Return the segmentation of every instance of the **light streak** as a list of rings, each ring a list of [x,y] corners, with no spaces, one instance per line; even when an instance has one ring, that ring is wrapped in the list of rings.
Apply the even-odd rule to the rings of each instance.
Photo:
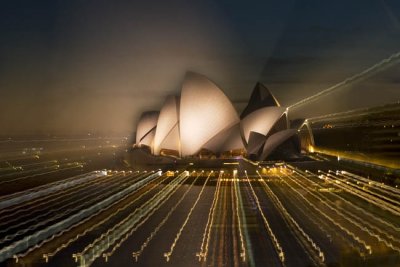
[[[54,173],[62,171],[74,169],[78,168],[82,168],[85,164],[81,163],[83,164],[79,164],[71,166],[71,164],[64,164],[56,165],[46,168],[42,169],[45,170],[49,170],[49,171],[37,173],[35,174],[24,176],[9,180],[3,181],[0,182],[0,185],[9,183],[13,183],[17,181],[24,180],[26,179],[44,175],[47,174]]]
[[[242,232],[242,224],[241,219],[239,213],[239,198],[238,193],[239,189],[238,180],[236,177],[236,173],[234,173],[234,178],[233,185],[234,183],[233,190],[234,188],[235,201],[232,200],[232,204],[234,203],[235,208],[235,212],[238,224],[238,227],[240,239],[240,256],[243,262],[247,261],[246,260],[246,250],[243,233]]]
[[[148,210],[150,211],[139,223],[120,239],[118,241],[112,248],[111,251],[103,253],[102,255],[106,262],[107,262],[109,257],[115,252],[115,250],[119,248],[122,244],[124,242],[141,226],[158,210],[159,210],[161,206],[169,200],[172,195],[176,192],[179,186],[180,185],[186,181],[189,176],[186,176],[185,178],[178,183],[173,186],[173,190],[164,194],[164,198],[155,208]],[[179,205],[177,204],[174,209],[171,209],[168,216],[166,217],[167,219],[163,220],[161,225],[160,226],[156,228],[156,233],[157,232],[170,216],[175,209]],[[181,198],[181,202],[183,199],[186,194],[183,194],[185,195]],[[122,226],[122,223],[118,224]],[[157,202],[157,198],[155,198],[156,200]],[[186,193],[188,192],[187,190]],[[151,238],[153,237],[152,235]]]
[[[392,236],[391,236],[352,213],[341,207],[335,208],[335,203],[320,194],[314,193],[307,189],[307,186],[300,182],[301,180],[299,179],[295,182],[294,177],[288,176],[291,180],[308,192],[308,193],[318,200],[327,207],[346,220],[371,236],[382,242],[387,246],[391,248],[396,251],[400,252],[400,248],[388,241],[387,237],[395,242],[400,242],[397,240]],[[375,232],[388,236],[385,238]],[[322,197],[318,196],[321,195]]]
[[[7,180],[4,178],[11,178],[14,176],[25,174],[33,173],[38,172],[45,171],[43,170],[58,168],[60,165],[61,164],[56,161],[50,161],[50,164],[45,166],[42,166],[37,168],[25,170],[22,170],[18,172],[13,172],[0,175],[1,180],[0,183],[1,184],[2,184],[14,181],[12,180]],[[13,168],[15,168],[14,165]]]
[[[26,250],[31,247],[41,246],[38,244],[43,244],[43,240],[44,241],[50,238],[54,235],[61,232],[66,229],[74,225],[77,225],[81,223],[86,219],[90,218],[92,215],[97,214],[103,209],[110,206],[113,203],[121,199],[130,193],[134,191],[139,187],[145,183],[154,180],[156,177],[161,175],[161,173],[154,173],[123,190],[89,207],[82,210],[55,224],[49,226],[30,235],[26,236],[22,239],[15,242],[8,246],[4,247],[0,249],[0,262],[11,257],[16,254]]]
[[[293,109],[303,105],[309,102],[314,101],[320,97],[324,96],[333,92],[354,84],[354,83],[362,81],[371,76],[381,71],[398,63],[400,58],[400,52],[393,54],[387,58],[370,67],[363,71],[348,78],[341,82],[319,92],[315,94],[297,102],[288,107],[289,109]]]
[[[166,252],[163,254],[166,259],[166,261],[169,261],[172,255],[177,243],[178,242],[181,235],[188,222],[190,219],[191,215],[196,207],[202,195],[208,181],[210,177],[212,172],[210,172],[207,177],[206,180],[203,185],[200,192],[186,217],[185,221],[184,221],[175,237],[173,242],[170,247],[170,251]]]
[[[349,243],[350,247],[351,247],[358,252],[359,248],[353,245],[346,237],[347,236],[342,235],[342,232],[338,232],[336,228],[332,228],[331,223],[326,220],[320,215],[315,213],[314,209],[306,203],[296,194],[289,194],[285,191],[281,191],[289,200],[296,208],[303,218],[308,218],[310,223],[315,227],[319,229],[325,235],[329,242],[333,241],[332,235],[336,235],[342,240]],[[278,187],[280,190],[282,188]]]
[[[388,198],[380,194],[376,195],[389,201],[394,203],[398,206],[400,206],[400,202],[398,200],[392,199],[395,198],[400,198],[400,191],[399,189],[388,186],[382,183],[375,182],[358,175],[356,175],[352,173],[344,171],[339,172],[335,175],[340,175],[347,178],[355,180],[357,180],[361,183],[368,186],[368,187],[372,187],[373,189],[378,191],[381,193],[389,195],[394,198]]]
[[[208,219],[203,233],[202,244],[201,242],[200,252],[197,252],[196,255],[198,257],[199,261],[206,261],[208,252],[208,248],[210,239],[211,232],[215,214],[216,207],[219,197],[219,193],[221,185],[221,178],[224,172],[220,171],[213,200],[208,215]]]
[[[196,177],[192,182],[188,188],[180,198],[175,204],[169,211],[167,214],[151,233],[143,243],[140,248],[139,250],[132,252],[133,257],[134,257],[137,263],[138,259],[143,252],[144,250],[162,227],[165,224],[176,209],[184,199],[198,179],[202,173],[201,173],[196,176]],[[103,253],[103,257],[107,259],[107,258],[111,256],[114,250],[113,248],[111,251],[107,253]],[[169,260],[167,257],[167,261]]]
[[[238,243],[237,232],[239,231],[234,231],[238,229],[237,215],[235,207],[236,202],[235,201],[234,187],[231,182],[230,189],[231,187],[230,193],[231,199],[230,203],[232,216],[231,229],[231,234],[233,239],[232,243],[233,249],[233,263],[232,265],[236,267],[239,266],[239,261],[238,256],[236,252],[238,249]],[[235,170],[234,172],[233,179],[235,176]],[[241,253],[239,250],[239,257]],[[245,257],[244,260],[245,262]]]
[[[50,161],[45,161],[34,163],[19,165],[13,165],[7,161],[5,163],[10,167],[0,168],[0,171],[14,171],[23,170],[28,167],[42,165],[48,164],[49,163],[58,164],[58,160],[48,160]],[[18,172],[19,175],[22,172]],[[0,177],[3,177],[3,175],[0,175]]]
[[[270,238],[272,242],[279,259],[284,266],[285,258],[285,254],[281,245],[273,231],[263,211],[262,210],[259,200],[255,192],[247,174],[247,172],[245,172],[248,184],[249,184],[250,188],[258,209],[262,217],[264,224],[265,228],[266,228]]]
[[[24,202],[17,207],[24,207],[18,209],[14,206],[5,210],[2,210],[2,213],[7,210],[8,215],[1,216],[3,220],[0,224],[0,228],[4,225],[19,221],[21,225],[28,222],[20,220],[24,217],[28,217],[34,213],[36,208],[37,209],[41,207],[48,211],[39,215],[41,217],[45,216],[57,210],[52,208],[51,203],[58,205],[62,204],[64,202],[69,202],[69,196],[73,196],[79,188],[86,188],[92,185],[99,184],[104,181],[112,178],[116,178],[116,176],[100,176],[93,179],[88,180],[81,183],[77,183],[68,188],[64,190],[59,190],[53,193],[43,196],[41,196],[30,201]],[[7,231],[0,230],[0,233]],[[11,218],[11,221],[6,219]],[[13,225],[14,228],[17,225]],[[50,199],[49,201],[44,201]]]
[[[366,210],[355,205],[351,202],[344,198],[339,195],[332,192],[326,192],[329,194],[337,198],[341,201],[342,201],[349,206],[360,212],[364,215],[375,221],[376,223],[380,223],[384,225],[381,229],[390,228],[396,232],[400,232],[400,227],[395,226],[395,225],[387,221],[383,220],[383,218],[379,217],[374,214],[371,213]],[[298,169],[290,165],[287,165],[296,172],[296,174],[306,179],[310,182],[320,187],[323,187],[311,180],[305,173]],[[312,174],[315,178],[320,179],[322,179],[315,174]]]
[[[79,239],[79,238],[84,236],[91,231],[102,225],[117,215],[117,214],[131,206],[138,201],[148,194],[154,189],[167,180],[170,177],[166,177],[160,176],[160,180],[158,181],[147,190],[132,201],[129,202],[112,213],[105,218],[101,220],[87,228],[82,232],[65,242],[59,246],[54,250],[51,252],[45,253],[44,252],[43,257],[47,263],[51,257],[53,257],[59,252],[63,249],[67,247],[72,243]],[[149,185],[147,184],[146,184],[137,190],[139,191]],[[127,197],[121,200],[121,201],[126,199],[131,196],[127,196]],[[114,203],[114,205],[118,204],[119,203]]]
[[[121,238],[118,244],[120,244],[128,238],[132,232],[136,230],[142,224],[159,208],[168,200],[177,189],[179,185],[185,181],[190,174],[186,171],[179,175],[172,181],[168,184],[148,201],[146,202],[123,220],[96,239],[92,243],[85,247],[82,252],[73,254],[73,258],[77,261],[79,261],[79,266],[90,266],[96,258],[97,258],[105,251]],[[140,221],[143,217],[144,219]],[[115,249],[118,248],[114,246]],[[131,228],[135,226],[135,228]]]
[[[337,176],[334,176],[330,174],[326,174],[325,176],[320,178],[320,179],[327,180],[331,180],[336,187],[339,187],[348,192],[373,204],[397,216],[400,216],[400,208],[399,208],[394,205],[382,200],[379,198],[359,189],[356,185],[351,185]]]
[[[303,195],[303,194],[289,184],[286,180],[281,178],[281,181],[286,184],[295,192],[308,204],[315,210],[317,211],[324,217],[344,232],[353,238],[357,243],[361,244],[364,249],[370,254],[372,253],[371,245],[367,245],[365,241],[345,227],[344,227],[339,223],[312,203],[306,198]],[[290,179],[290,175],[286,174],[284,175]],[[302,189],[306,189],[303,186]]]
[[[310,250],[309,246],[310,245],[312,250],[316,252],[311,252],[313,255],[316,254],[316,256],[311,256],[311,260],[318,265],[323,265],[325,259],[325,255],[320,248],[315,242],[303,229],[290,214],[279,199],[273,192],[266,182],[263,180],[261,175],[257,172],[258,176],[260,177],[260,181],[263,186],[265,191],[268,195],[273,201],[273,203],[277,208],[292,228],[295,228],[295,232],[300,234],[307,241],[309,245],[305,244],[304,243],[306,242],[302,241],[300,243],[307,253],[308,255],[308,250]]]
[[[50,198],[53,193],[58,191],[61,194],[63,190],[76,184],[84,183],[88,180],[92,179],[96,179],[98,177],[104,176],[104,174],[98,174],[100,173],[95,171],[85,174],[76,176],[63,180],[41,186],[10,195],[6,197],[0,199],[0,214],[12,211],[18,208],[26,206],[25,201],[30,201],[29,205],[41,200],[39,198],[43,199]]]
[[[55,209],[50,210],[46,213],[39,214],[38,216],[30,219],[31,220],[24,221],[17,225],[12,225],[4,230],[7,232],[13,229],[21,226],[25,224],[29,224],[29,227],[19,230],[15,234],[10,234],[0,240],[0,244],[3,245],[8,241],[12,240],[19,236],[21,236],[27,232],[32,231],[42,226],[48,225],[52,222],[56,221],[57,219],[65,217],[73,213],[88,207],[89,205],[97,203],[111,195],[114,194],[138,181],[136,180],[132,180],[130,176],[126,176],[124,179],[118,180],[110,185],[100,190],[96,188],[92,188],[92,191],[88,189],[81,193],[85,194],[83,197],[75,199],[75,201],[67,201],[66,205],[62,205]],[[47,215],[55,213],[56,215],[52,217]],[[103,183],[105,181],[94,181],[99,183]],[[46,219],[40,220],[44,215]],[[117,175],[112,178],[118,177]],[[126,180],[129,183],[125,183]],[[35,225],[34,222],[38,222]]]
[[[226,235],[225,235],[227,228],[227,218],[228,208],[227,197],[228,189],[227,191],[228,182],[224,182],[224,184],[222,187],[222,198],[220,202],[217,207],[218,213],[217,211],[216,223],[214,227],[216,230],[214,236],[214,240],[212,248],[213,255],[211,264],[215,264],[219,266],[224,265],[224,256],[226,252],[226,246],[225,241]],[[218,239],[216,236],[218,233]],[[216,250],[218,245],[218,251]],[[216,262],[213,261],[216,259]]]

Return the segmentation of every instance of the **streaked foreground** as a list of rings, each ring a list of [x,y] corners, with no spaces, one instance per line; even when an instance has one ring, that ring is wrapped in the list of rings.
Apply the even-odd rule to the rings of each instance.
[[[121,266],[125,265],[150,266],[363,266],[400,266],[400,190],[370,180],[345,171],[321,171],[314,173],[296,168],[288,164],[272,165],[264,169],[239,160],[237,165],[227,165],[222,169],[199,169],[193,168],[164,172],[157,170],[151,172],[117,171],[95,171],[2,197],[0,201],[0,260],[4,266]]]

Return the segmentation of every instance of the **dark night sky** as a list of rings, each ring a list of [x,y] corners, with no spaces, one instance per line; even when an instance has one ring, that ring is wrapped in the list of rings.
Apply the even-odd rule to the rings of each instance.
[[[399,0],[353,1],[292,1],[233,1],[229,0],[111,1],[100,0],[30,1],[1,1],[0,10],[0,134],[37,133],[76,133],[80,132],[129,133],[134,129],[135,122],[142,111],[160,108],[166,95],[179,92],[180,83],[187,69],[203,73],[218,84],[240,109],[258,80],[266,84],[283,105],[288,105],[339,82],[400,50],[400,4]],[[393,67],[355,86],[341,90],[295,111],[292,117],[316,115],[365,106],[400,101],[399,74],[400,67]]]

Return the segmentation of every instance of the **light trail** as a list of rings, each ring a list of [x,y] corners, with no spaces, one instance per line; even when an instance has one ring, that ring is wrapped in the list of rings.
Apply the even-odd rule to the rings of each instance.
[[[147,214],[145,218],[141,221],[131,230],[113,246],[109,252],[104,252],[102,255],[107,263],[108,259],[122,244],[124,242],[135,232],[137,231],[139,227],[146,223],[148,219],[150,219],[153,214],[160,209],[162,205],[166,203],[178,189],[190,176],[186,176],[184,180],[176,185],[173,191],[167,194],[165,199],[156,207],[148,214]],[[150,241],[158,231],[165,223],[183,200],[189,191],[191,187],[191,186],[185,192],[174,206],[174,207],[170,209],[169,213],[167,215],[156,228],[151,235],[151,238],[144,242],[146,243],[150,242]],[[197,176],[194,181],[191,185],[195,182],[199,176]],[[146,244],[143,249],[143,251],[146,246],[148,245]]]
[[[363,249],[369,254],[371,254],[372,253],[371,246],[367,244],[367,243],[354,233],[342,225],[315,205],[309,201],[306,197],[304,197],[302,193],[289,184],[286,180],[281,177],[281,181],[284,183],[299,196],[309,205],[315,210],[318,212],[325,218],[344,232],[353,238],[353,240],[360,244]],[[285,176],[289,178],[289,175],[283,173]]]
[[[0,175],[0,184],[2,184],[14,181],[17,179],[12,179],[15,176],[21,175],[38,172],[39,173],[43,171],[45,172],[45,171],[50,169],[59,168],[61,164],[62,163],[52,161],[51,163],[45,166],[42,166],[37,168],[25,170],[21,170],[17,172],[13,172]],[[9,178],[11,179],[7,179],[8,178]]]
[[[238,233],[240,239],[240,233],[238,227],[239,223],[237,221],[237,213],[235,197],[236,197],[234,190],[234,185],[231,185],[235,182],[233,181],[232,181],[230,187],[230,193],[231,199],[230,203],[232,216],[231,229],[231,235],[233,239],[232,243],[233,249],[233,264],[230,264],[236,267],[238,267],[240,263],[236,251],[238,251],[238,244],[240,241],[239,242],[237,237]],[[241,253],[242,248],[240,246],[239,251],[239,256],[241,256],[242,252]],[[232,180],[235,178],[235,170],[234,173]],[[246,258],[241,257],[244,263],[245,259]]]
[[[281,245],[273,231],[262,209],[258,198],[252,186],[246,171],[245,170],[246,179],[250,187],[253,197],[256,202],[257,207],[263,219],[265,228],[266,228],[269,235],[270,239],[272,242],[276,252],[283,266],[284,264],[285,266],[285,254]]]
[[[341,82],[319,92],[315,94],[297,102],[289,106],[288,109],[293,109],[308,103],[314,101],[319,98],[329,94],[333,92],[362,81],[371,76],[399,63],[400,57],[400,51],[383,60],[363,71],[348,78]]]
[[[346,220],[350,223],[357,227],[362,231],[375,238],[379,241],[384,243],[388,247],[389,247],[398,252],[400,252],[400,248],[392,243],[387,239],[390,239],[395,242],[400,242],[400,241],[362,219],[340,206],[337,206],[336,203],[328,199],[319,193],[315,193],[308,189],[306,185],[302,184],[301,179],[296,179],[292,176],[288,175],[289,180],[290,179],[299,186],[303,189],[310,195],[319,200],[319,202],[323,204],[327,207],[333,211],[340,217]],[[386,238],[382,236],[383,234]]]
[[[337,120],[343,120],[360,117],[374,113],[378,112],[378,109],[380,112],[385,111],[389,111],[391,112],[400,110],[400,108],[398,105],[388,104],[390,105],[386,105],[378,107],[372,107],[350,110],[341,112],[333,113],[315,117],[308,118],[306,119],[310,122],[316,122],[327,121],[328,118],[330,122]],[[383,123],[379,123],[380,126]],[[361,124],[356,124],[359,125],[363,125]]]
[[[213,172],[212,170],[208,175],[202,187],[200,192],[186,217],[185,221],[184,221],[176,235],[170,247],[170,250],[166,252],[163,254],[166,259],[167,263],[169,261],[172,256],[174,250],[178,242],[183,231],[187,224],[190,219],[191,215],[199,202],[204,190],[205,189],[210,177]]]
[[[234,205],[235,209],[236,218],[238,225],[237,227],[239,232],[240,242],[240,256],[243,262],[247,261],[246,260],[246,249],[244,240],[244,236],[242,232],[243,224],[242,226],[241,217],[244,215],[240,216],[239,213],[239,198],[238,191],[240,190],[239,187],[238,179],[236,176],[237,172],[235,169],[233,177],[234,178],[233,185],[235,200],[234,202],[233,199],[233,193],[232,196],[232,205]]]
[[[400,206],[400,202],[397,200],[390,197],[384,195],[384,194],[388,194],[396,198],[399,196],[390,192],[387,192],[378,187],[373,186],[373,182],[369,182],[359,181],[353,177],[340,172],[335,173],[331,171],[331,172],[327,171],[329,172],[325,174],[331,176],[333,175],[330,173],[334,173],[333,177],[334,176],[338,178],[337,179],[347,183],[349,185],[356,189],[360,190],[385,201],[388,202],[389,205],[393,205],[393,207],[397,207]],[[372,189],[373,190],[368,190],[364,187],[366,186],[370,189]],[[380,191],[378,192],[374,192],[374,190]],[[364,186],[360,186],[360,184],[362,185]]]
[[[77,163],[72,163],[60,164],[49,167],[44,168],[41,170],[48,170],[46,171],[37,173],[12,179],[10,180],[1,181],[0,184],[1,185],[9,183],[13,183],[17,181],[24,180],[26,179],[44,175],[47,174],[63,171],[68,170],[79,168],[83,168],[82,167],[87,164],[75,162]]]
[[[97,259],[105,251],[121,238],[122,241],[129,237],[130,233],[142,224],[159,208],[167,201],[178,188],[178,186],[182,183],[189,177],[189,173],[185,171],[167,185],[149,200],[127,217],[91,243],[90,245],[86,246],[82,252],[72,254],[75,261],[79,262],[79,266],[90,266],[96,258]],[[135,226],[135,229],[131,228]],[[144,219],[140,221],[143,217]]]
[[[235,266],[247,265],[252,266],[252,254],[251,243],[246,230],[258,225],[257,231],[261,231],[262,237],[252,231],[252,237],[256,242],[254,251],[265,252],[263,245],[268,245],[269,255],[257,254],[255,260],[259,263],[267,261],[279,265],[278,251],[262,217],[266,218],[281,247],[284,257],[283,266],[304,260],[315,266],[334,263],[340,256],[342,260],[355,259],[356,253],[362,256],[359,260],[368,263],[386,255],[396,260],[400,252],[400,242],[399,235],[400,227],[396,226],[396,217],[355,194],[359,190],[378,199],[382,196],[392,199],[396,199],[395,189],[348,172],[336,171],[321,172],[322,175],[303,171],[286,164],[280,167],[268,169],[267,175],[247,175],[239,180],[234,171],[233,177],[222,172],[214,178],[217,184],[211,193],[207,207],[199,204],[204,199],[211,180],[210,175],[204,176],[205,182],[196,189],[192,188],[196,181],[177,183],[175,178],[161,176],[140,187],[128,194],[82,220],[53,234],[41,242],[32,244],[21,252],[12,255],[19,264],[26,265],[36,262],[40,256],[47,262],[65,248],[73,249],[75,240],[80,245],[90,246],[87,255],[75,254],[74,258],[79,261],[80,266],[89,267],[99,257],[109,261],[119,247],[125,250],[125,241],[134,241],[138,232],[145,227],[148,231],[135,249],[140,249],[132,253],[131,262],[140,258],[139,263],[152,255],[142,252],[154,249],[162,258],[153,260],[168,264],[173,263],[181,250],[185,253],[185,262],[194,262],[199,260],[201,266],[225,264]],[[111,176],[102,176],[69,186],[47,194],[30,198],[25,202],[10,206],[4,210],[17,207],[14,217],[0,209],[0,235],[7,225],[20,229],[19,221],[31,226],[43,220],[53,225],[58,223],[59,218],[53,222],[47,221],[47,213],[65,214],[71,206],[82,211],[84,205],[88,205],[95,186],[130,186],[114,171]],[[187,258],[190,247],[180,243],[190,239],[188,228],[200,208],[202,212],[208,213],[208,219],[202,214],[204,222],[197,237],[202,238],[201,251],[192,258]],[[120,233],[107,233],[102,242],[110,241],[110,245],[99,242],[94,244],[98,237],[133,213],[136,212],[139,219],[128,227],[127,224],[115,229]],[[172,179],[174,189],[168,193],[156,187],[162,183],[168,187]],[[175,230],[167,230],[167,225],[176,215],[178,223]],[[136,205],[150,202],[156,206],[144,208],[139,211],[135,210]],[[185,204],[186,213],[177,212],[190,195],[190,203]],[[159,235],[168,231],[172,239],[164,241]],[[21,196],[24,194],[17,194],[10,198],[0,198],[0,202]],[[36,191],[25,191],[30,193],[39,192],[53,187],[43,187]],[[249,226],[245,218],[247,211],[251,218]],[[55,258],[53,264],[62,260],[63,254]],[[141,202],[136,201],[146,194],[151,194]],[[244,193],[245,209],[244,209],[240,193]],[[354,190],[352,194],[338,185]],[[43,213],[36,214],[36,209],[44,209]],[[98,190],[98,194],[103,195],[108,192]],[[279,216],[279,221],[273,220],[273,216]],[[159,212],[162,217],[154,221]],[[163,248],[160,240],[169,247]],[[152,194],[158,195],[157,199],[152,198]],[[8,216],[4,222],[2,214]],[[3,253],[0,247],[0,260]],[[265,214],[260,213],[260,206]],[[289,242],[295,242],[292,247]],[[80,198],[79,203],[75,197]]]
[[[242,231],[243,237],[244,235],[244,240],[243,244],[244,244],[247,251],[246,255],[245,253],[247,263],[246,264],[250,266],[256,266],[255,261],[254,255],[252,247],[252,243],[249,234],[247,225],[246,213],[244,205],[244,200],[242,195],[242,191],[240,186],[239,179],[235,179],[233,183],[236,183],[236,191],[237,203],[236,203],[239,210],[238,211],[241,218]],[[249,192],[248,188],[245,188],[246,191],[245,191],[248,197],[245,198],[246,201],[254,201],[250,196],[250,192]],[[243,166],[240,165],[240,169],[243,170]]]
[[[295,179],[295,177],[287,174],[286,177],[287,177],[298,186],[308,193],[308,194],[312,196],[331,210],[333,211],[339,216],[346,220],[360,229],[366,232],[372,236],[374,236],[374,234],[367,230],[363,228],[364,227],[357,222],[343,215],[339,210],[335,208],[336,204],[332,202],[330,203],[333,205],[330,205],[324,200],[316,194],[309,190],[307,186],[298,181],[302,181],[299,179]],[[365,247],[370,247],[369,245]],[[378,239],[379,241],[379,237],[378,235]],[[372,253],[371,251],[370,254]]]
[[[379,196],[393,203],[394,203],[398,206],[400,206],[400,202],[396,199],[400,198],[400,191],[399,189],[388,186],[382,183],[377,182],[370,180],[358,175],[353,174],[349,172],[343,171],[339,171],[341,172],[336,172],[336,175],[339,175],[352,180],[357,180],[357,184],[360,183],[373,189],[380,192],[381,193],[376,196]],[[387,194],[391,196],[393,198],[386,197],[380,194]],[[328,171],[330,174],[330,172],[334,173],[332,171]]]
[[[9,242],[19,236],[21,236],[28,232],[33,231],[37,229],[42,226],[46,226],[52,222],[55,222],[59,219],[67,216],[73,213],[73,212],[77,212],[108,197],[109,196],[118,192],[137,182],[137,180],[132,180],[130,175],[126,176],[122,179],[118,180],[117,179],[119,178],[118,174],[113,177],[117,181],[108,186],[104,186],[101,190],[94,188],[90,189],[88,188],[80,193],[84,193],[84,197],[73,196],[76,198],[73,202],[72,200],[68,201],[66,205],[62,205],[55,209],[50,210],[46,213],[39,213],[39,215],[28,220],[24,221],[19,224],[12,225],[3,231],[0,232],[7,232],[15,228],[18,230],[16,233],[10,234],[0,240],[0,245],[4,245],[4,243]],[[29,224],[29,227],[26,227],[20,230],[17,228],[26,224]],[[105,182],[110,183],[110,181],[98,181],[99,184],[103,183],[106,185]],[[47,216],[52,214],[57,214],[54,216]],[[46,219],[40,220],[43,216]]]
[[[374,221],[375,223],[382,224],[382,226],[377,227],[380,229],[391,229],[396,232],[400,232],[400,228],[393,224],[387,221],[383,220],[383,216],[382,218],[368,211],[367,210],[353,204],[353,203],[342,197],[338,194],[333,193],[333,192],[328,191],[324,193],[333,196],[347,205],[352,208],[361,213],[365,216]],[[321,188],[323,188],[322,186],[317,183],[316,183],[302,171],[290,165],[287,166],[294,171],[295,171],[298,175]],[[312,174],[316,179],[320,179],[317,174]],[[398,233],[393,234],[397,236]]]
[[[33,143],[48,142],[52,143],[57,142],[74,142],[91,141],[95,141],[106,140],[104,141],[111,140],[123,140],[123,137],[94,137],[90,138],[60,138],[40,139],[26,139],[22,140],[20,139],[16,140],[14,139],[0,140],[0,143]]]
[[[375,205],[397,216],[400,216],[400,208],[394,205],[382,200],[379,198],[370,194],[365,192],[366,191],[361,190],[355,186],[350,185],[350,183],[340,179],[340,177],[327,173],[326,175],[322,175],[321,177],[317,176],[321,179],[324,180],[329,180],[333,183],[332,184],[346,191]]]
[[[84,183],[91,179],[95,179],[98,177],[108,175],[104,172],[93,171],[89,173],[76,176],[63,180],[55,182],[17,193],[0,198],[0,214],[7,211],[12,211],[14,207],[11,207],[22,203],[27,201],[31,201],[37,198],[46,197],[57,191],[62,192],[62,190],[80,183]]]
[[[107,144],[105,145],[93,145],[89,146],[85,145],[84,149],[80,144],[76,147],[70,148],[72,147],[58,149],[52,148],[48,148],[44,151],[40,151],[40,153],[36,153],[39,151],[32,151],[28,154],[22,154],[21,156],[21,151],[19,150],[12,153],[4,154],[0,154],[0,159],[3,161],[14,161],[28,159],[39,158],[43,156],[51,156],[58,155],[64,155],[69,153],[80,152],[86,155],[91,155],[96,156],[100,150],[99,154],[103,153],[116,151],[122,147],[122,145]]]
[[[69,246],[69,245],[85,235],[98,227],[103,225],[108,221],[119,214],[120,212],[125,210],[141,199],[167,180],[170,178],[166,176],[165,177],[161,176],[160,175],[160,180],[153,185],[152,185],[150,189],[147,190],[132,201],[119,208],[115,211],[103,219],[87,228],[82,232],[76,235],[56,248],[56,249],[51,252],[50,252],[43,254],[43,258],[44,258],[47,263],[51,257],[53,257],[63,249]],[[149,185],[147,183],[137,190],[139,191]],[[131,196],[127,196],[127,197],[116,203],[113,204],[115,205],[122,201],[126,199]]]
[[[16,254],[31,248],[33,249],[40,246],[46,240],[47,240],[58,233],[62,232],[74,225],[78,225],[95,214],[98,214],[102,210],[108,207],[113,203],[119,200],[136,190],[140,186],[153,180],[157,177],[161,175],[161,172],[153,173],[140,181],[101,201],[89,207],[84,209],[57,223],[49,226],[30,235],[24,237],[23,239],[16,241],[10,245],[0,249],[0,262],[12,257]]]
[[[300,213],[297,215],[301,218],[307,218],[308,222],[312,224],[315,228],[320,230],[331,244],[335,238],[333,237],[337,237],[341,240],[337,240],[342,244],[344,242],[348,243],[349,246],[356,251],[359,251],[359,248],[352,243],[347,236],[344,235],[342,231],[337,231],[337,228],[333,228],[331,223],[324,219],[323,217],[316,213],[312,206],[308,205],[309,204],[303,201],[305,200],[296,194],[289,194],[285,191],[283,191],[281,186],[276,188],[281,192],[280,194],[288,199],[296,209]],[[332,253],[332,251],[328,249],[327,253]]]
[[[294,235],[309,257],[314,264],[320,266],[324,266],[325,256],[320,247],[316,243],[303,229],[297,222],[290,214],[279,199],[273,192],[266,182],[262,178],[262,177],[257,170],[257,173],[260,179],[259,180],[262,185],[264,190],[272,201],[274,205],[288,224],[289,228],[294,230]]]
[[[137,263],[138,259],[148,245],[158,232],[168,220],[171,216],[173,213],[184,199],[198,179],[203,172],[202,172],[198,174],[197,175],[195,179],[194,179],[188,188],[175,204],[169,211],[167,214],[159,224],[155,227],[151,233],[147,238],[142,244],[139,250],[132,252],[132,255]],[[113,254],[114,250],[113,248],[111,251],[107,253],[103,253],[103,258],[108,259]],[[167,261],[169,261],[169,258],[167,258]]]
[[[213,201],[210,208],[208,215],[208,219],[203,233],[202,244],[201,242],[200,252],[197,252],[196,255],[198,257],[199,261],[206,261],[208,253],[208,249],[212,227],[215,215],[216,206],[218,202],[219,197],[219,193],[221,185],[221,179],[224,171],[220,171],[217,182],[216,189],[214,195]]]
[[[77,160],[71,160],[66,161],[58,160],[52,160],[33,163],[23,165],[15,166],[11,165],[11,163],[7,162],[11,168],[16,169],[16,171],[11,172],[7,172],[0,175],[0,184],[3,184],[11,182],[21,179],[21,175],[25,175],[25,177],[29,177],[31,175],[37,175],[41,173],[41,172],[45,172],[54,168],[59,168],[64,166],[79,165],[86,164]],[[35,166],[35,168],[31,168],[23,169],[27,166]]]
[[[229,262],[228,250],[227,247],[226,242],[228,234],[228,215],[229,211],[228,198],[229,191],[227,189],[230,181],[226,178],[222,180],[223,185],[222,186],[222,196],[221,200],[218,204],[217,209],[217,215],[214,226],[215,231],[214,238],[212,245],[213,245],[210,251],[212,251],[212,258],[210,262],[211,264],[215,264],[215,258],[216,260],[216,265],[219,266],[223,265],[225,263]],[[229,175],[228,173],[224,173],[224,175]]]
[[[3,171],[17,171],[21,170],[21,171],[28,167],[36,166],[41,165],[52,163],[53,164],[57,164],[58,162],[58,160],[51,160],[47,161],[44,161],[35,163],[25,164],[12,165],[8,162],[6,162],[9,166],[10,167],[0,168],[0,172]],[[0,175],[1,178],[4,175]],[[20,174],[20,172],[17,173]]]
[[[143,194],[141,194],[131,202],[126,203],[124,206],[120,207],[115,211],[103,219],[93,224],[89,227],[85,228],[84,231],[77,234],[76,235],[60,245],[54,250],[50,252],[43,254],[43,257],[47,263],[50,258],[54,257],[57,254],[62,250],[67,247],[71,244],[95,229],[100,226],[104,225],[108,221],[119,214],[120,212],[125,210],[141,199],[167,180],[170,178],[166,176],[160,176],[160,180],[153,184],[150,189],[146,190]],[[136,193],[144,188],[150,184],[145,184],[133,193]],[[123,199],[113,204],[116,205],[131,196],[127,196],[127,197]]]
[[[13,205],[11,210],[10,208],[6,209],[8,215],[2,215],[2,222],[0,222],[0,228],[3,228],[3,226],[15,222],[21,221],[23,217],[28,217],[32,215],[36,212],[37,214],[37,209],[42,208],[47,211],[45,213],[41,213],[39,217],[44,217],[54,212],[65,206],[59,205],[68,202],[67,205],[71,205],[70,199],[77,195],[81,190],[87,190],[91,186],[100,184],[102,182],[115,179],[120,176],[116,176],[107,175],[105,176],[101,176],[85,181],[82,183],[78,183],[64,190],[60,190],[53,193],[53,194],[33,199],[33,200],[21,203],[18,207],[24,207],[16,209]],[[26,220],[20,223],[23,224],[28,222]],[[60,207],[57,209],[53,209],[57,205]],[[0,233],[7,231],[0,230]],[[13,225],[14,228],[16,225]],[[86,198],[87,196],[83,197]]]

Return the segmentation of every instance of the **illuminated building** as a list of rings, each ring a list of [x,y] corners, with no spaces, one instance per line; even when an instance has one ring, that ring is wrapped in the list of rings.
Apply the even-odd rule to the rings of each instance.
[[[148,146],[154,155],[169,155],[179,157],[197,156],[203,153],[216,155],[233,154],[247,155],[260,160],[267,158],[273,151],[290,138],[296,135],[296,130],[290,129],[286,114],[286,108],[282,107],[266,87],[259,83],[255,86],[247,106],[239,117],[238,114],[230,100],[218,86],[203,75],[190,72],[184,78],[180,96],[168,96],[160,112],[143,112],[137,127],[136,147]]]

